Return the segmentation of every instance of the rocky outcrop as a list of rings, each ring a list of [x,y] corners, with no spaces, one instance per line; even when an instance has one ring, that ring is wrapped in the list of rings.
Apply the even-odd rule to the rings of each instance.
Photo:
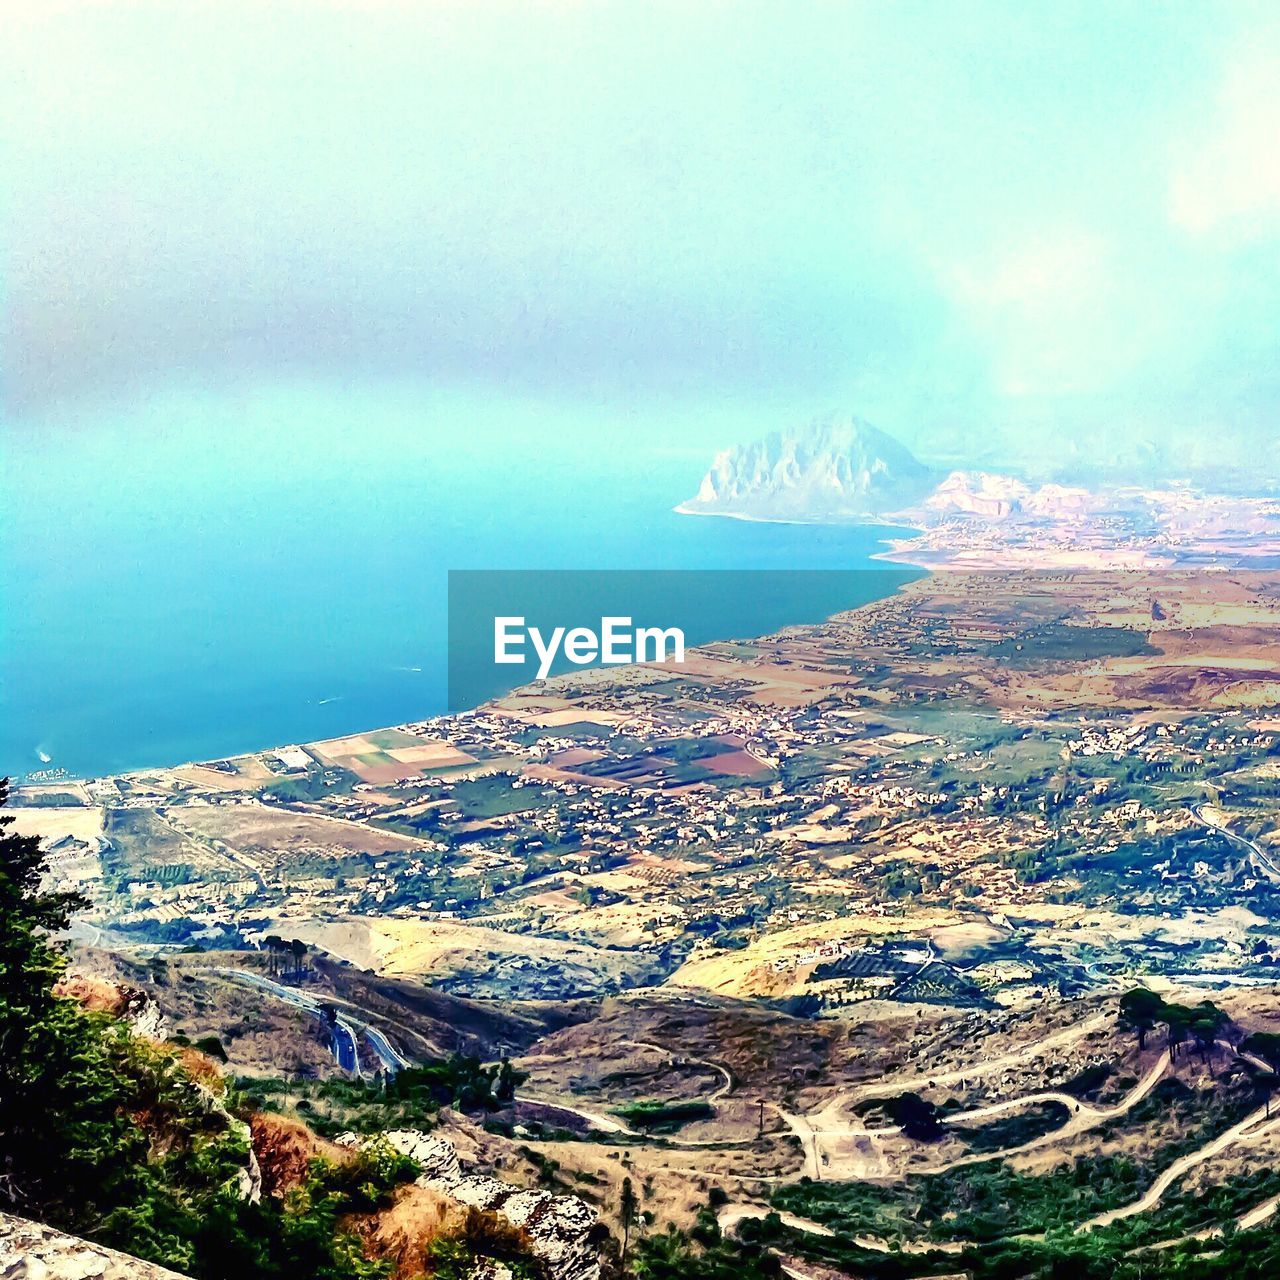
[[[1015,477],[991,472],[956,470],[944,477],[922,464],[896,440],[866,423],[844,415],[816,420],[806,428],[779,433],[723,452],[714,459],[696,496],[677,507],[677,512],[805,523],[863,523],[877,521],[928,528],[957,519],[997,522],[1072,521],[1104,508],[1108,499],[1083,487],[1049,483],[1034,487]]]
[[[135,1034],[154,1041],[165,1041],[171,1034],[171,1029],[158,1004],[150,995],[134,988],[121,987],[125,1003],[122,1015],[130,1024]]]
[[[51,1227],[0,1212],[0,1280],[185,1280],[177,1273],[63,1233]]]
[[[696,496],[676,508],[682,513],[732,516],[749,519],[804,522],[853,521],[876,517],[921,502],[938,478],[897,441],[868,424],[844,415],[833,415],[799,428],[719,453],[705,477]]]
[[[598,1253],[591,1237],[598,1218],[593,1208],[574,1196],[555,1196],[548,1192],[523,1189],[465,1168],[454,1145],[444,1137],[413,1130],[397,1130],[381,1135],[393,1148],[414,1160],[423,1169],[417,1183],[465,1205],[498,1213],[527,1232],[534,1251],[547,1263],[554,1280],[597,1280],[599,1273]],[[348,1133],[336,1139],[341,1145],[356,1146],[364,1139]]]
[[[86,974],[68,974],[60,980],[55,989],[57,994],[74,1000],[86,1009],[107,1013],[128,1023],[135,1035],[154,1041],[165,1041],[171,1034],[171,1028],[153,997],[137,987]]]
[[[987,472],[955,471],[950,474],[921,505],[920,510],[902,513],[909,523],[927,523],[930,515],[968,514],[995,521],[1017,518],[1044,519],[1066,519],[1098,509],[1104,501],[1085,488],[1046,483],[1035,489],[1013,477]]]

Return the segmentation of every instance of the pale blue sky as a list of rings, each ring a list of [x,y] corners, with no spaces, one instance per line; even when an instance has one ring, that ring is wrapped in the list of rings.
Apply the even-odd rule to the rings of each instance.
[[[1280,24],[1274,4],[1187,3],[537,4],[116,3],[8,5],[2,24],[10,201],[3,343],[7,412],[19,423],[85,422],[86,405],[150,398],[190,383],[224,404],[287,384],[402,400],[408,387],[470,403],[528,441],[644,425],[656,447],[705,450],[837,406],[863,414],[929,455],[1053,457],[1106,446],[1137,453],[1161,442],[1194,460],[1257,458],[1276,443],[1280,374]]]

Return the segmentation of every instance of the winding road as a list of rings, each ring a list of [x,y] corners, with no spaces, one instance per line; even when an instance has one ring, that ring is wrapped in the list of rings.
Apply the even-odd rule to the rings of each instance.
[[[713,1105],[731,1092],[734,1086],[733,1076],[725,1065],[709,1060],[675,1055],[669,1049],[652,1042],[630,1041],[618,1041],[620,1046],[652,1052],[679,1064],[707,1068],[722,1076],[722,1083],[711,1092],[695,1099]],[[580,1118],[601,1132],[633,1137],[653,1137],[626,1124],[617,1118],[556,1099],[536,1097],[525,1093],[524,1098],[531,1103],[557,1109]],[[663,1136],[668,1145],[684,1148],[746,1146],[755,1139],[683,1139],[677,1136]],[[553,1055],[541,1054],[521,1058],[521,1063],[563,1060],[566,1055]]]
[[[838,1234],[823,1224],[785,1212],[776,1211],[766,1207],[741,1203],[723,1206],[717,1213],[717,1220],[723,1234],[732,1234],[741,1222],[748,1219],[762,1219],[775,1212],[783,1225],[804,1233],[832,1239]],[[879,1237],[867,1235],[854,1235],[846,1238],[852,1243],[865,1250],[883,1253],[940,1253],[957,1254],[972,1246],[967,1242],[897,1241],[891,1242]]]
[[[391,1043],[382,1031],[362,1020],[338,1013],[334,1022],[329,1022],[324,1012],[325,1004],[336,1006],[336,1001],[319,998],[311,993],[276,982],[259,974],[239,969],[220,970],[226,978],[267,991],[282,1001],[317,1016],[332,1031],[334,1057],[339,1067],[359,1077],[364,1076],[360,1066],[357,1032],[363,1035],[377,1057],[384,1071],[392,1075],[411,1064]]]
[[[1114,1013],[1102,1012],[1061,1029],[1042,1039],[995,1057],[940,1073],[922,1073],[912,1077],[896,1076],[889,1080],[866,1083],[847,1090],[828,1103],[815,1117],[848,1110],[865,1100],[899,1094],[905,1091],[942,1088],[962,1083],[972,1078],[988,1076],[1009,1067],[1020,1065],[1048,1051],[1077,1041],[1094,1032],[1114,1025]]]
[[[861,1102],[913,1090],[942,1088],[992,1074],[1043,1055],[1047,1051],[1074,1042],[1113,1023],[1113,1015],[1102,1012],[1006,1054],[949,1071],[869,1083],[841,1092],[819,1111],[805,1115],[788,1112],[775,1104],[769,1104],[800,1142],[804,1155],[804,1175],[814,1179],[865,1176],[865,1157],[844,1158],[823,1148],[834,1140],[890,1138],[901,1131],[896,1127],[868,1128],[843,1117]],[[918,1172],[937,1172],[963,1164],[982,1162],[1052,1143],[1125,1113],[1145,1097],[1168,1069],[1169,1057],[1167,1050],[1127,1096],[1113,1108],[1099,1109],[1058,1091],[1042,1091],[948,1116],[948,1123],[978,1120],[1042,1102],[1057,1101],[1069,1107],[1073,1115],[1056,1131],[1008,1152],[992,1152],[963,1157],[937,1169],[923,1169]]]
[[[1265,850],[1256,842],[1235,832],[1223,822],[1216,821],[1205,813],[1206,806],[1196,805],[1189,809],[1193,817],[1205,827],[1222,835],[1232,842],[1249,850],[1255,863],[1263,873],[1276,882],[1280,882],[1280,865],[1273,854]]]
[[[1076,1231],[1091,1231],[1138,1214],[1150,1211],[1161,1199],[1167,1190],[1193,1168],[1214,1157],[1235,1144],[1250,1145],[1280,1129],[1280,1116],[1269,1117],[1267,1107],[1256,1110],[1202,1147],[1176,1160],[1162,1172],[1140,1198],[1126,1205],[1096,1216],[1077,1227]],[[1270,1215],[1264,1214],[1260,1221]],[[1257,1212],[1266,1206],[1259,1206]]]
[[[1171,1187],[1193,1169],[1234,1146],[1254,1146],[1280,1132],[1280,1118],[1263,1105],[1201,1147],[1173,1161],[1136,1200],[1091,1218],[1075,1227],[1077,1233],[1092,1231],[1152,1210]],[[1122,1101],[1111,1108],[1097,1108],[1073,1099],[1077,1112],[1068,1122],[1050,1134],[1017,1147],[962,1158],[931,1169],[914,1170],[921,1173],[936,1173],[963,1165],[1012,1156],[1071,1137],[1109,1119],[1120,1117],[1148,1095],[1169,1068],[1171,1059],[1167,1049]],[[929,1252],[960,1253],[974,1245],[967,1241],[891,1242],[868,1236],[850,1237],[861,1248],[882,1252]],[[743,1220],[765,1218],[771,1211],[768,1206],[741,1202],[725,1205],[717,1214],[722,1230],[730,1234]],[[1273,1217],[1280,1208],[1280,1195],[1275,1195],[1237,1216],[1234,1226],[1239,1230],[1254,1229]],[[1050,1092],[1010,1100],[949,1118],[977,1118],[1041,1100],[1064,1100],[1069,1096]],[[828,1226],[790,1214],[779,1214],[781,1221],[796,1230],[828,1238],[835,1234]],[[1206,1240],[1222,1235],[1223,1228],[1209,1228],[1196,1234],[1146,1247],[1166,1248],[1190,1239]],[[806,1171],[818,1158],[817,1131],[806,1129],[813,1142],[806,1145]],[[895,1130],[862,1130],[868,1136]],[[1230,1043],[1220,1042],[1223,1048],[1239,1053]],[[793,1121],[804,1123],[803,1117],[789,1117]]]

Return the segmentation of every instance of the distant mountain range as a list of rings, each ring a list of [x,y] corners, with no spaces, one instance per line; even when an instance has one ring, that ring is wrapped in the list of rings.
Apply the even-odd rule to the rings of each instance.
[[[908,449],[885,433],[850,416],[833,415],[815,420],[806,427],[773,434],[754,442],[723,451],[715,458],[695,497],[676,508],[686,514],[720,515],[747,519],[827,523],[873,518],[920,503],[934,490],[942,476],[917,460]]]
[[[1134,493],[1193,488],[1203,493],[1274,499],[1278,486],[1256,469],[1247,478],[1228,467],[1188,466],[1186,457],[1163,458],[1160,449],[1135,442],[1132,458],[1079,458],[1070,468],[1016,467],[1019,476],[1009,474],[994,458],[964,458],[952,448],[947,466],[927,466],[890,435],[851,415],[830,414],[797,427],[722,451],[715,457],[695,496],[678,505],[677,512],[767,521],[826,523],[891,521],[929,523],[950,514],[1000,521],[1096,511],[1122,494],[1122,505],[1132,505]]]
[[[1280,498],[1206,491],[1187,482],[1112,480],[1088,486],[1050,482],[1035,484],[1007,474],[981,470],[937,470],[924,465],[891,436],[850,416],[834,416],[718,454],[695,496],[675,509],[685,513],[801,523],[885,523],[916,529],[913,537],[894,540],[880,558],[933,567],[1001,568],[1030,567],[1147,568],[1204,564],[1259,565],[1280,559]]]

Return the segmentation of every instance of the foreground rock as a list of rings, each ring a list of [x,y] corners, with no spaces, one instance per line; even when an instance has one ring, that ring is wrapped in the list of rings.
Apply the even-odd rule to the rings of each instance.
[[[555,1196],[548,1192],[523,1189],[465,1169],[452,1142],[443,1137],[414,1130],[392,1130],[381,1136],[397,1151],[417,1162],[423,1170],[417,1184],[445,1195],[466,1206],[496,1212],[527,1233],[534,1251],[546,1262],[555,1280],[597,1280],[599,1273],[598,1251],[592,1236],[598,1220],[595,1210],[574,1196]],[[341,1145],[356,1146],[362,1140],[355,1134],[346,1134],[336,1139]]]
[[[176,1273],[118,1252],[62,1233],[51,1227],[0,1212],[0,1277],[4,1280],[185,1280]]]

